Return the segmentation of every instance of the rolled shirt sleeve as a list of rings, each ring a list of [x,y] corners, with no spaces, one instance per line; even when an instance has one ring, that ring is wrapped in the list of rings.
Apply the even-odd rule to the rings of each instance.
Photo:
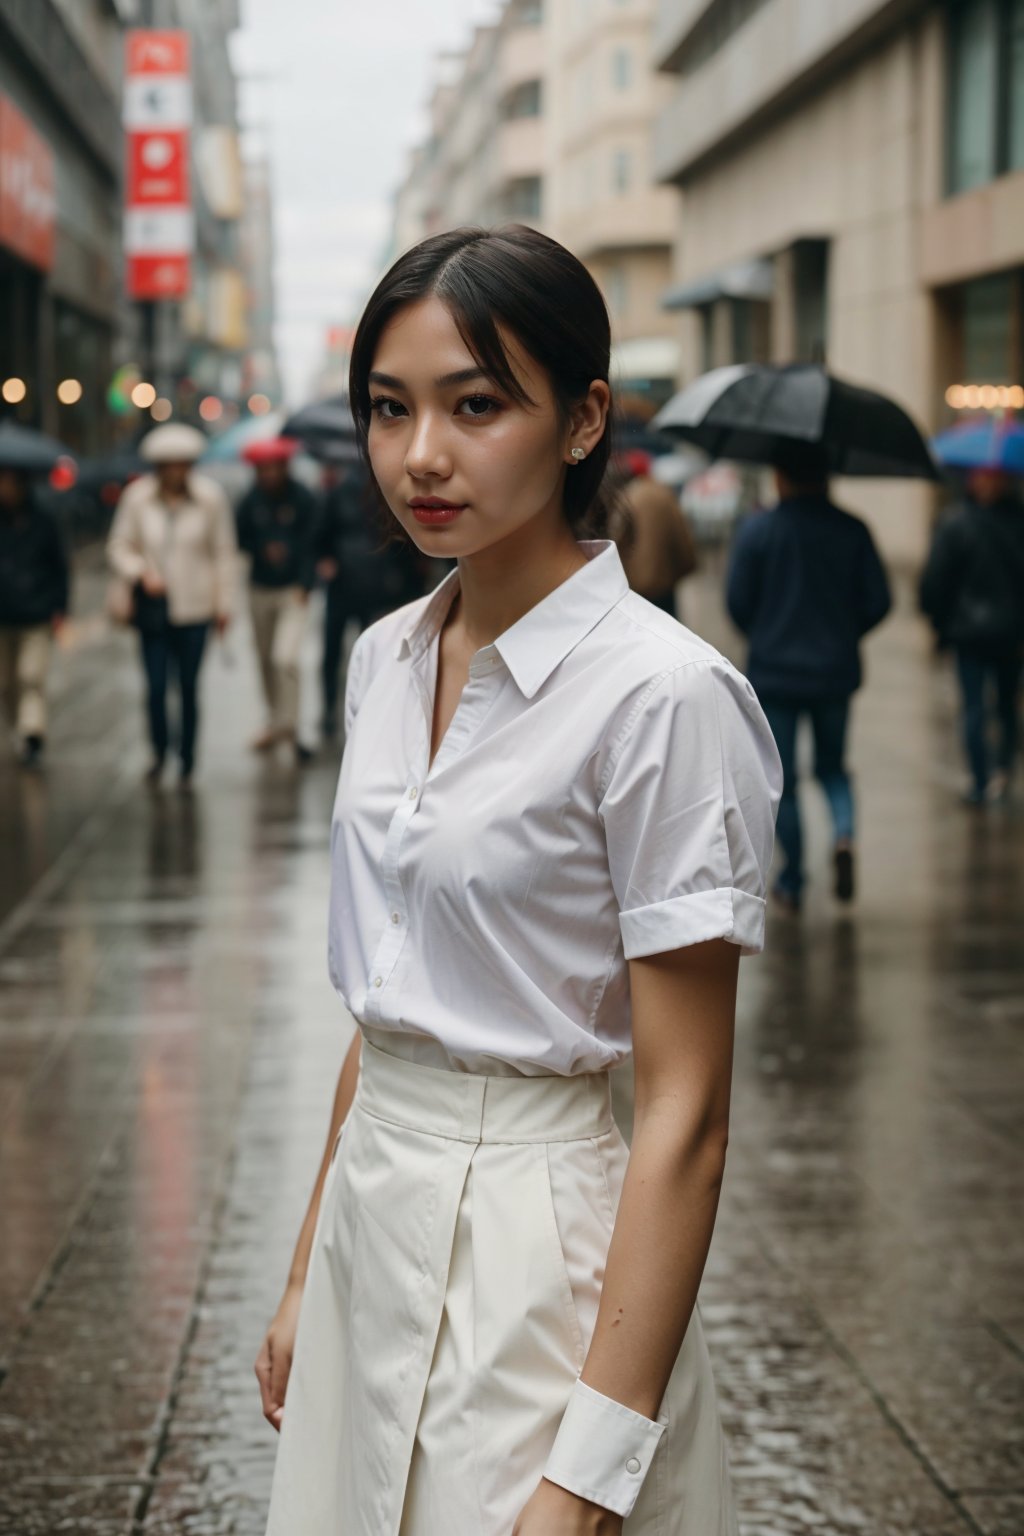
[[[544,1470],[544,1478],[579,1496],[626,1517],[631,1514],[666,1427],[593,1390],[581,1380],[576,1380]]]
[[[604,778],[600,806],[626,959],[634,959],[722,937],[740,945],[746,955],[763,949],[766,887],[774,840],[774,823],[782,786],[782,769],[772,734],[749,683],[723,659],[684,662],[649,686],[616,742]]]

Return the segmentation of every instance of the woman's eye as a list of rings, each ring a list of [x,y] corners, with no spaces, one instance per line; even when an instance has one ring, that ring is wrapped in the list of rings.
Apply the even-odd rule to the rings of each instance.
[[[404,411],[404,407],[397,401],[389,397],[378,397],[370,399],[370,408],[379,421],[388,421],[397,419],[397,413]]]
[[[473,395],[459,402],[458,411],[463,414],[465,408],[469,408],[464,412],[473,418],[486,416],[500,410],[500,402],[490,397],[483,395]]]

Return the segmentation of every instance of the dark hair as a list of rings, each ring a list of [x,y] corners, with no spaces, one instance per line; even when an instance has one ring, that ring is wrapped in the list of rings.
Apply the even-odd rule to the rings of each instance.
[[[512,225],[496,229],[460,228],[425,239],[400,257],[383,277],[367,303],[353,342],[350,367],[350,400],[363,455],[368,461],[367,442],[371,413],[368,378],[381,335],[393,316],[404,307],[434,294],[444,302],[473,358],[520,404],[531,404],[512,369],[497,327],[503,326],[548,374],[561,416],[567,421],[572,408],[585,397],[593,379],[609,380],[610,324],[600,289],[583,264],[562,245],[528,226]],[[565,480],[564,511],[576,536],[601,536],[607,521],[607,506],[602,487],[610,453],[610,432],[608,428],[585,460],[569,469]]]

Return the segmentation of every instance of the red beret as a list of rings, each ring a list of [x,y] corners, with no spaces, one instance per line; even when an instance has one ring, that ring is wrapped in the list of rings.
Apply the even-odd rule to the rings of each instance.
[[[297,439],[282,437],[275,437],[255,441],[247,445],[242,452],[242,458],[247,462],[254,465],[276,462],[287,462],[302,446]]]

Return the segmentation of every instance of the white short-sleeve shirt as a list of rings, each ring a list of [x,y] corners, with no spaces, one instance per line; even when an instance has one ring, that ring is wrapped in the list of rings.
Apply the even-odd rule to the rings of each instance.
[[[724,936],[752,953],[763,946],[766,879],[783,776],[771,732],[748,682],[708,644],[630,590],[613,543],[581,544],[589,562],[471,660],[467,685],[433,763],[428,767],[440,630],[458,586],[456,570],[431,594],[380,620],[361,635],[352,654],[346,695],[346,741],[332,823],[329,960],[332,982],[356,1020],[399,1049],[417,1039],[442,1052],[456,1070],[570,1074],[608,1069],[628,1056],[632,1045],[627,960]]]

